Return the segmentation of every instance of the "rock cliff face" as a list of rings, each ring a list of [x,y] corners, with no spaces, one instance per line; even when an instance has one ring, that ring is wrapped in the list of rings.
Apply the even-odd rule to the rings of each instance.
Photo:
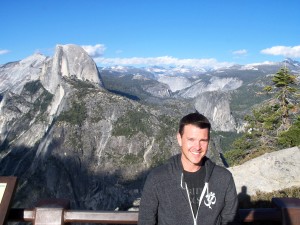
[[[19,95],[5,96],[6,100],[1,107],[2,112],[1,117],[3,124],[2,131],[0,161],[1,166],[0,175],[14,175],[20,177],[16,206],[29,207],[41,198],[69,198],[73,208],[92,209],[107,209],[112,210],[118,207],[125,210],[135,198],[139,197],[145,173],[150,167],[178,152],[175,137],[175,130],[171,131],[167,128],[173,123],[173,118],[167,116],[158,111],[143,106],[135,102],[94,87],[75,89],[66,93],[60,114],[52,121],[48,111],[44,108],[45,98],[51,99],[52,95],[43,88],[38,82],[33,85],[40,86],[33,96],[26,90],[21,93],[23,98]],[[81,85],[74,81],[69,81],[69,85]],[[16,108],[10,106],[19,104],[23,106]],[[162,134],[170,132],[170,135],[164,136]],[[10,115],[9,119],[4,115]]]
[[[58,85],[61,83],[60,80],[63,77],[75,77],[80,80],[86,81],[90,81],[94,83],[99,86],[103,86],[96,64],[94,62],[82,48],[76,45],[70,45],[57,45],[54,57],[45,63],[40,78],[41,82],[46,89],[51,93],[55,93]]]
[[[195,108],[201,113],[205,115],[207,115],[208,119],[211,121],[213,130],[220,131],[235,131],[236,129],[236,123],[232,115],[231,116],[230,103],[230,94],[226,92],[205,92],[198,96],[195,100]]]
[[[202,93],[209,92],[217,91],[224,92],[237,89],[238,88],[243,84],[243,81],[236,78],[224,78],[212,77],[207,81],[203,82],[201,79],[197,80],[189,87],[180,91],[179,95],[185,98],[193,98],[198,96],[202,94]]]
[[[176,92],[176,91],[184,89],[190,86],[192,82],[188,79],[185,77],[170,76],[162,75],[163,76],[159,76],[158,81],[167,84],[169,86],[172,92]]]
[[[156,85],[146,85],[142,86],[144,90],[150,94],[151,95],[155,97],[162,98],[167,98],[171,96],[171,92],[168,87],[167,85],[163,84],[160,84]]]

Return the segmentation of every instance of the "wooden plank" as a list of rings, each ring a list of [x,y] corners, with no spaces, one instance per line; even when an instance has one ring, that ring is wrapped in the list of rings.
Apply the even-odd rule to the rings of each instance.
[[[241,222],[246,223],[251,222],[263,221],[267,221],[280,222],[281,220],[281,214],[280,209],[274,208],[256,208],[254,209],[239,209],[239,214]]]
[[[73,211],[66,210],[64,218],[65,218],[65,223],[95,223],[116,224],[137,224],[138,218],[138,212],[132,212],[110,211],[112,212],[104,211]]]

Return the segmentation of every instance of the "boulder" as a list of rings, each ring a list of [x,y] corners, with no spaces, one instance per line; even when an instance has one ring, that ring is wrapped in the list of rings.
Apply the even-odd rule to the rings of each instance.
[[[242,190],[247,190],[246,194],[251,195],[255,195],[257,191],[266,192],[271,192],[288,188],[295,186],[300,186],[300,151],[299,147],[295,147],[291,148],[264,154],[261,156],[248,161],[241,165],[229,168],[233,175],[238,193]]]

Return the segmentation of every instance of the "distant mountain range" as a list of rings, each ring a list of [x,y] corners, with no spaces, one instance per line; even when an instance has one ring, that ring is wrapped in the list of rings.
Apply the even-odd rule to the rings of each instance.
[[[271,76],[278,72],[281,67],[288,67],[291,73],[297,75],[299,80],[300,68],[300,63],[291,59],[287,59],[282,62],[271,62],[258,64],[244,65],[235,65],[230,67],[213,70],[209,70],[190,67],[158,67],[158,66],[139,68],[132,67],[118,66],[99,68],[105,87],[109,90],[136,100],[142,100],[146,102],[160,102],[166,99],[185,99],[182,101],[191,101],[197,110],[206,114],[213,123],[216,130],[227,131],[239,130],[242,125],[241,119],[246,112],[254,105],[263,101],[267,96],[262,95],[262,90],[264,86],[271,83]],[[218,120],[215,115],[227,114],[225,121]],[[211,102],[215,102],[214,105],[210,105],[209,110],[201,105],[205,106]],[[204,100],[210,96],[215,96],[216,99],[206,101]],[[226,124],[229,121],[235,125],[226,128]],[[235,117],[228,118],[231,114]],[[229,97],[223,99],[224,95]],[[219,117],[224,118],[224,116]]]

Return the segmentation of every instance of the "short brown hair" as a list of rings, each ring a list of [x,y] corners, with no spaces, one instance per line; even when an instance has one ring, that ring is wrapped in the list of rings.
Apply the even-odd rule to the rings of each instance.
[[[196,126],[202,129],[208,128],[210,132],[211,126],[211,125],[209,121],[205,116],[201,114],[197,111],[195,113],[191,113],[185,116],[180,120],[179,125],[179,131],[178,131],[181,136],[183,135],[183,131],[185,126],[191,124]]]

